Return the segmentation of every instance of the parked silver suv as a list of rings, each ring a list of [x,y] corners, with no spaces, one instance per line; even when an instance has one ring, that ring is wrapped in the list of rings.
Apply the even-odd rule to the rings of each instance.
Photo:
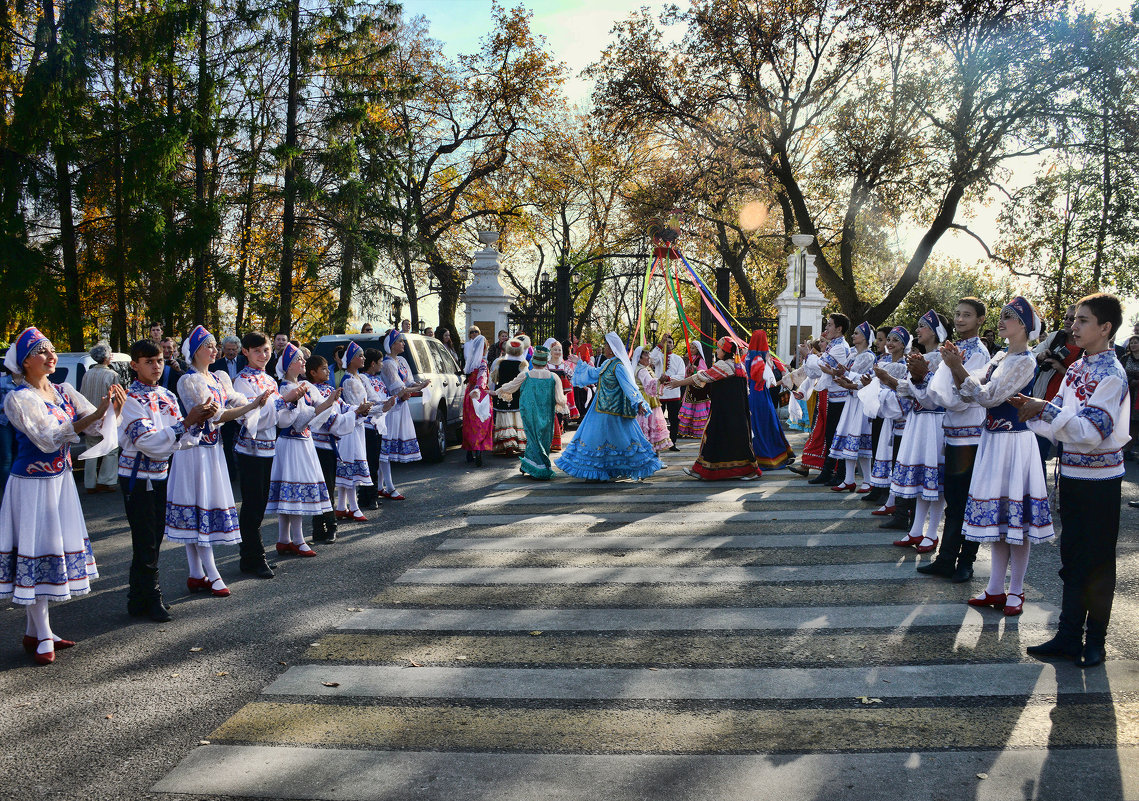
[[[422,396],[408,399],[421,450],[426,460],[436,462],[444,459],[449,437],[456,441],[461,438],[464,376],[453,355],[436,339],[412,333],[406,333],[407,346],[402,355],[411,367],[414,382],[429,378],[432,382],[422,390]],[[336,349],[352,340],[362,347],[383,351],[383,334],[324,335],[316,344],[313,352],[332,362]]]

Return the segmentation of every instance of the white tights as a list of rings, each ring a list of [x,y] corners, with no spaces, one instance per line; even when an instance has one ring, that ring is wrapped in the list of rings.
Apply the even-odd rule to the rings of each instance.
[[[848,484],[854,483],[854,479],[856,466],[861,473],[863,485],[869,482],[871,471],[871,460],[869,456],[861,456],[856,459],[845,459],[845,471],[844,482]]]
[[[392,479],[390,462],[381,460],[378,464],[379,470],[379,475],[382,481],[382,488],[389,493],[394,493],[396,489]]]
[[[942,503],[940,497],[937,501],[933,502],[918,498],[916,504],[913,524],[909,533],[909,537],[924,536],[923,541],[918,544],[927,545],[938,540],[938,529],[940,525],[943,512]]]
[[[359,507],[357,499],[357,491],[355,486],[347,487],[337,486],[337,510],[353,512],[358,511]]]
[[[1012,544],[1002,541],[992,542],[992,564],[990,577],[986,591],[991,595],[1003,593],[1006,568],[1010,573],[1008,593],[1023,597],[1023,585],[1028,565],[1031,545],[1027,542],[1020,544]]]
[[[304,540],[302,515],[284,514],[278,514],[279,529],[278,542],[282,544],[293,543],[302,551],[312,550]]]
[[[45,640],[51,642],[40,642],[37,648],[37,653],[46,653],[54,649],[53,642],[61,639],[55,636],[51,630],[49,622],[48,602],[47,598],[38,598],[35,603],[27,606],[26,615],[26,634],[40,640]]]
[[[205,577],[212,583],[220,579],[220,573],[215,563],[212,546],[199,543],[187,543],[186,550],[190,577],[198,579]]]

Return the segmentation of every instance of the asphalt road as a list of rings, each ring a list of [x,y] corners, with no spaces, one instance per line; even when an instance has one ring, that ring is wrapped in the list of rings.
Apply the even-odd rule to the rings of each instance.
[[[174,621],[160,625],[129,618],[125,612],[126,573],[129,562],[129,540],[119,495],[82,496],[100,575],[90,595],[52,608],[53,629],[79,643],[46,668],[34,667],[18,645],[24,624],[23,610],[7,606],[0,615],[0,671],[0,723],[5,741],[0,753],[0,799],[216,799],[221,797],[155,794],[149,789],[199,748],[208,737],[253,702],[290,667],[310,661],[312,644],[322,640],[386,591],[389,606],[401,604],[398,593],[431,589],[392,586],[396,578],[419,565],[448,568],[447,553],[434,551],[449,537],[462,536],[462,515],[480,513],[477,503],[492,487],[517,474],[506,460],[489,459],[482,470],[466,465],[460,451],[452,450],[443,464],[398,466],[395,478],[407,501],[389,502],[367,523],[342,527],[340,541],[320,549],[318,558],[278,560],[278,576],[270,582],[239,576],[235,549],[219,549],[219,565],[234,594],[225,600],[188,594],[185,589],[186,568],[182,548],[167,547],[160,565]],[[1108,645],[1111,658],[1135,660],[1139,647],[1139,511],[1124,507],[1119,560],[1120,582]],[[1027,580],[1036,601],[1059,602],[1058,548],[1035,548]],[[653,649],[668,643],[671,663],[708,665],[709,653],[679,654],[682,643],[663,634],[629,642],[629,650],[651,665]],[[808,653],[806,644],[791,660],[797,666],[858,665],[866,659],[892,660],[889,653]],[[733,653],[730,635],[704,644],[718,649],[714,662],[777,666],[781,654]],[[633,606],[699,606],[699,587],[681,584],[655,602],[648,587]],[[606,598],[591,599],[591,587],[560,589],[567,604],[542,603],[540,588],[531,588],[537,606],[604,606]],[[540,665],[544,656],[537,650],[529,656],[487,657],[488,662]],[[1130,463],[1124,498],[1139,498],[1136,464]],[[474,607],[494,605],[494,587],[476,587]],[[806,592],[804,603],[856,603],[857,597],[830,598]],[[907,592],[931,592],[929,582],[907,582],[896,600],[905,602]],[[639,563],[653,570],[665,563],[651,554]],[[276,541],[274,521],[262,530],[266,543]],[[389,653],[359,657],[370,663],[394,659]],[[454,605],[465,605],[462,587],[455,587]],[[589,567],[591,557],[575,557],[574,567]],[[478,564],[499,568],[492,553]],[[541,512],[541,504],[518,508],[518,512]],[[569,752],[590,752],[587,739]],[[528,567],[547,565],[537,556],[525,562]],[[495,512],[511,512],[509,504],[494,506]],[[684,480],[673,467],[668,480]],[[715,533],[714,526],[693,533]]]

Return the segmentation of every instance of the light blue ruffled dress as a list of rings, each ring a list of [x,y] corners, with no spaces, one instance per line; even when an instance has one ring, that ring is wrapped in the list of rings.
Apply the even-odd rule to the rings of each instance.
[[[600,368],[581,363],[574,368],[573,386],[597,385],[597,395],[572,439],[556,463],[557,467],[570,475],[580,478],[608,481],[624,477],[639,479],[647,477],[664,467],[635,417],[646,403],[618,358],[609,358]]]

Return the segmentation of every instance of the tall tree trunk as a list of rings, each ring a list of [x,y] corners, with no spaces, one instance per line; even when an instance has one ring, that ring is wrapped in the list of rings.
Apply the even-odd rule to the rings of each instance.
[[[194,140],[195,213],[193,222],[194,238],[193,272],[194,282],[193,324],[206,324],[206,277],[210,237],[210,224],[206,191],[206,171],[205,158],[208,130],[210,82],[207,56],[209,1],[202,0],[198,28],[198,77],[195,113]]]
[[[163,245],[164,270],[158,280],[151,280],[150,304],[152,316],[156,319],[161,318],[168,335],[174,336],[175,321],[169,307],[168,288],[176,285],[177,267],[175,195],[174,189],[176,168],[172,166],[166,175],[168,196],[163,207],[164,226]],[[175,44],[172,40],[167,54],[168,60],[168,71],[166,75],[165,90],[166,119],[168,128],[173,128],[176,122],[176,109],[174,80]]]
[[[1101,98],[1102,110],[1101,114],[1102,128],[1102,135],[1101,210],[1096,232],[1093,269],[1092,288],[1097,291],[1100,289],[1105,253],[1105,245],[1110,218],[1110,211],[1113,194],[1111,179],[1112,174],[1109,143],[1109,109],[1107,98]]]
[[[113,10],[113,73],[112,90],[113,94],[112,111],[113,140],[112,151],[112,174],[114,197],[114,242],[112,271],[115,278],[116,299],[114,313],[112,317],[112,341],[119,350],[125,351],[128,346],[126,295],[125,235],[126,227],[126,214],[123,189],[121,102],[122,83],[121,78],[119,17],[120,13],[120,1],[115,0]]]
[[[297,193],[295,163],[295,153],[298,141],[297,126],[299,98],[299,27],[300,5],[299,0],[292,0],[290,11],[290,33],[288,90],[286,124],[286,156],[284,178],[284,196],[282,254],[279,279],[280,308],[279,315],[279,330],[292,332],[293,272],[296,231],[295,202]]]

